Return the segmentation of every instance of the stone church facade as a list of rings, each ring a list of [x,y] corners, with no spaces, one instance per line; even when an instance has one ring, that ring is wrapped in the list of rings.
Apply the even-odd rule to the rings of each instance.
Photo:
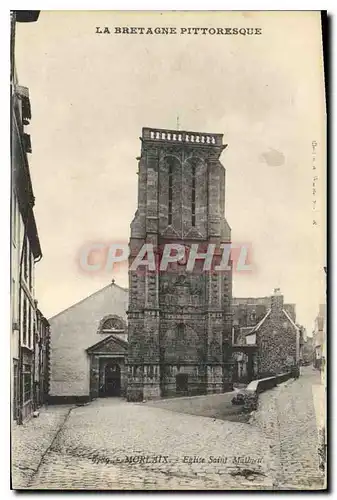
[[[126,313],[128,302],[128,290],[117,285],[113,280],[111,283],[49,319],[50,327],[50,346],[49,389],[48,402],[52,404],[85,402],[99,397],[126,396],[127,378],[127,323]]]
[[[129,269],[144,244],[153,244],[158,260],[165,245],[174,243],[184,245],[187,254],[178,262],[173,263],[165,270],[138,267],[129,271],[128,345],[128,359],[129,371],[127,396],[129,401],[185,394],[189,395],[222,392],[230,388],[231,356],[231,316],[232,270],[218,272],[202,270],[203,262],[198,260],[192,271],[187,270],[188,253],[192,246],[198,244],[198,253],[203,253],[209,244],[215,244],[215,259],[220,259],[221,244],[231,242],[231,231],[225,217],[225,170],[219,159],[224,147],[221,134],[212,134],[143,128],[142,132],[138,176],[138,207],[131,226]]]

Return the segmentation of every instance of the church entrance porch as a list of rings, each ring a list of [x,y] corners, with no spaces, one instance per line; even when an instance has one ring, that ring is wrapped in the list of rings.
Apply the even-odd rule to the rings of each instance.
[[[120,397],[121,393],[121,370],[120,365],[115,362],[118,360],[107,360],[101,357],[99,361],[100,367],[100,378],[99,397]]]
[[[113,357],[105,355],[91,355],[90,378],[90,399],[112,397],[122,397],[126,395],[127,375],[124,357]]]
[[[127,351],[127,342],[113,335],[106,337],[87,350],[89,356],[90,370],[90,399],[94,399],[98,397],[122,397],[126,395],[127,379],[127,371],[125,363]]]

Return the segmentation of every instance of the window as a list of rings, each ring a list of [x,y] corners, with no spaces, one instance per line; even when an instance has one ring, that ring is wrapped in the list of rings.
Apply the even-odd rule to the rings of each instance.
[[[31,347],[32,347],[32,310],[29,303],[28,312],[28,346]]]
[[[16,282],[13,276],[12,278],[12,282],[11,299],[11,303],[12,317],[12,321],[16,321]]]
[[[14,359],[13,364],[13,389],[12,387],[13,393],[13,419],[17,419],[18,399],[19,380],[18,373],[18,361]]]
[[[24,245],[23,254],[23,276],[25,281],[27,281],[28,274],[28,270],[27,259],[28,250],[27,245],[28,247],[28,243],[27,239],[25,239],[23,245]]]
[[[173,189],[173,165],[171,160],[169,164],[168,183],[168,224],[171,225],[172,223],[172,209]]]
[[[14,244],[16,244],[17,238],[17,201],[15,193],[13,191],[12,196],[12,240]]]
[[[25,277],[26,283],[29,287],[30,269],[31,256],[30,251],[30,244],[28,238],[26,244],[27,249],[26,256],[27,261],[26,262],[26,273]]]
[[[23,308],[22,327],[22,341],[25,346],[27,343],[27,300],[25,296],[23,296]]]
[[[251,315],[251,320],[254,324],[256,321],[256,314],[255,310],[252,310]]]
[[[100,325],[99,332],[100,333],[110,334],[115,332],[116,333],[121,333],[125,331],[125,327],[124,323],[122,319],[118,317],[110,317],[106,318],[103,318]]]
[[[32,255],[29,251],[28,256],[28,283],[29,289],[31,292],[32,288],[32,270],[33,266],[32,259]]]
[[[256,334],[254,333],[255,334],[247,335],[246,338],[246,344],[249,345],[255,345],[256,343]]]
[[[192,227],[195,227],[196,219],[195,205],[196,203],[196,167],[193,163],[192,168]]]
[[[177,325],[176,336],[177,340],[183,340],[185,335],[185,325],[182,323],[181,323]]]
[[[32,381],[31,372],[31,366],[29,365],[24,365],[23,368],[23,392],[24,390],[23,397],[23,402],[25,403],[31,399],[31,385]]]

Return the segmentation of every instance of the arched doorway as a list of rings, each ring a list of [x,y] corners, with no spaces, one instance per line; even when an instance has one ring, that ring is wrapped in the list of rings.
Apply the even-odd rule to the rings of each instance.
[[[119,397],[121,394],[121,379],[120,366],[112,362],[108,362],[105,367],[105,371],[103,396],[108,397]]]
[[[188,374],[182,373],[178,373],[176,376],[176,394],[185,395],[189,394],[188,393]]]

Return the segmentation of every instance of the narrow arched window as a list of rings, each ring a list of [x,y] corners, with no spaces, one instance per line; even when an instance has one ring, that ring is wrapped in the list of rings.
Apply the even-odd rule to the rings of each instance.
[[[172,209],[173,189],[173,163],[171,160],[169,163],[168,183],[168,224],[171,225],[172,223]]]
[[[193,163],[192,168],[192,208],[191,212],[192,216],[192,227],[195,227],[196,221],[196,213],[195,209],[196,201],[196,167]]]
[[[176,332],[176,339],[180,341],[184,340],[185,336],[185,325],[182,323],[181,323],[177,325]]]

